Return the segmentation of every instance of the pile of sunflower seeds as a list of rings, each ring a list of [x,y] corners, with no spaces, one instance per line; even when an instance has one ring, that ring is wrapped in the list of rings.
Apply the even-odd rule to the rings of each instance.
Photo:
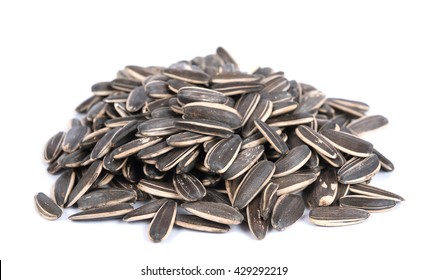
[[[68,132],[59,132],[50,138],[43,153],[50,174],[60,174],[53,188],[51,198],[40,192],[35,197],[36,208],[45,219],[54,220],[62,216],[62,208],[77,207],[80,211],[68,217],[72,221],[120,218],[127,223],[151,219],[148,231],[149,237],[156,243],[166,238],[174,225],[194,230],[220,233],[227,232],[231,225],[246,224],[253,235],[258,239],[264,238],[270,226],[281,232],[304,216],[306,206],[310,209],[309,219],[313,224],[323,226],[341,226],[364,222],[371,213],[388,210],[404,199],[398,195],[369,185],[370,179],[381,170],[388,172],[394,170],[394,165],[368,142],[359,137],[363,134],[385,126],[389,121],[381,115],[365,116],[370,107],[362,102],[328,97],[313,86],[284,78],[284,72],[276,72],[269,67],[259,68],[252,73],[242,72],[233,58],[220,46],[214,54],[178,62],[168,67],[154,67],[126,66],[112,81],[95,83],[92,87],[92,95],[75,109],[83,117],[70,120]]]

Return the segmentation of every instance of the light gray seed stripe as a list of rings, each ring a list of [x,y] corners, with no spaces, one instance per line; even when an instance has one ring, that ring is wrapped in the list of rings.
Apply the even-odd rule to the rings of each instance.
[[[79,198],[83,196],[96,180],[102,171],[103,165],[102,161],[98,160],[96,160],[91,164],[87,170],[80,179],[77,184],[73,189],[69,197],[69,201],[68,202],[67,207],[71,207],[72,206],[76,203]]]
[[[229,126],[221,122],[217,121],[202,119],[193,119],[191,120],[183,120],[175,121],[174,124],[177,127],[188,131],[202,134],[206,135],[217,136],[224,138],[230,137],[234,133],[233,129]]]
[[[199,231],[215,233],[224,233],[229,231],[230,230],[230,226],[223,224],[218,223],[211,221],[192,215],[177,215],[176,217],[175,224],[178,226],[189,229]]]
[[[78,208],[82,210],[85,210],[94,208],[114,205],[130,201],[136,200],[136,194],[134,190],[118,189],[109,188],[107,189],[102,189],[93,191],[82,196],[77,202]]]
[[[181,199],[181,197],[176,191],[172,183],[163,182],[163,181],[152,180],[142,179],[137,185],[138,189],[142,191],[152,195],[166,198],[177,199]]]
[[[276,202],[273,208],[271,219],[271,223],[273,228],[277,230],[282,231],[293,224],[303,216],[305,209],[305,205],[303,200],[300,195],[290,194],[286,194],[279,197]]]
[[[70,216],[69,215],[69,219],[73,221],[88,220],[96,220],[105,219],[120,218],[128,213],[134,209],[129,203],[123,203],[115,205],[95,208],[81,211]]]
[[[309,214],[310,222],[316,225],[321,226],[340,226],[351,225],[363,222],[369,218],[370,214],[364,210],[345,207],[340,207],[334,206],[332,207],[317,207],[312,209]]]
[[[173,177],[173,184],[175,189],[180,196],[186,201],[196,201],[202,199],[206,194],[206,190],[204,186],[198,178],[191,174],[175,174]]]
[[[125,215],[122,219],[123,221],[127,222],[131,222],[145,220],[150,219],[154,217],[156,213],[163,204],[167,202],[167,199],[163,198],[161,199],[154,199],[147,203],[131,211]]]
[[[279,186],[277,183],[269,182],[268,184],[263,190],[260,195],[261,195],[259,206],[260,210],[261,217],[265,220],[269,220],[270,215],[276,203],[278,197],[277,193]]]
[[[284,154],[288,152],[289,151],[288,147],[285,142],[281,137],[281,136],[276,133],[276,129],[273,127],[271,127],[267,124],[259,119],[255,119],[254,121],[255,125],[257,128],[263,135],[276,151],[282,154]]]
[[[80,146],[81,141],[83,140],[86,135],[90,133],[90,129],[88,127],[84,126],[78,126],[80,127],[75,126],[77,127],[72,127],[65,135],[64,139],[62,143],[62,150],[65,152],[70,153],[76,151]]]
[[[341,207],[348,207],[366,210],[366,211],[371,212],[380,212],[389,210],[395,206],[396,202],[392,200],[375,197],[369,197],[362,195],[348,195],[343,197],[339,200]]]
[[[357,135],[360,136],[371,131],[373,131],[379,129],[388,124],[388,119],[383,116],[379,115],[375,115],[371,116],[365,116],[351,122],[347,127],[352,133]]]
[[[318,176],[315,172],[296,172],[285,176],[274,178],[270,181],[279,185],[277,193],[278,196],[291,193],[292,194],[302,191],[316,180]]]
[[[36,207],[40,215],[44,218],[48,220],[55,220],[61,217],[62,213],[62,209],[51,199],[46,195],[45,194],[40,192],[35,195],[34,199]]]
[[[241,127],[242,123],[242,117],[237,110],[228,106],[224,104],[211,103],[205,102],[194,102],[183,105],[184,117],[186,119],[205,119],[217,121],[222,122],[234,129]]]
[[[311,128],[305,126],[299,125],[295,130],[296,134],[301,140],[314,149],[320,154],[321,154],[329,158],[335,159],[337,156],[336,150],[335,149],[325,137]]]
[[[241,224],[244,218],[240,212],[234,208],[230,206],[223,203],[203,201],[194,202],[184,203],[180,206],[189,212],[199,217],[215,222],[225,224]]]
[[[59,176],[55,183],[54,188],[53,195],[54,193],[54,199],[58,206],[63,207],[66,205],[69,196],[74,186],[76,177],[76,173],[72,169],[68,169]]]
[[[361,183],[366,181],[373,177],[380,169],[381,165],[378,158],[374,153],[368,157],[356,160],[351,167],[344,165],[338,172],[338,179],[340,183],[346,184],[350,184]]]
[[[216,173],[221,174],[227,171],[227,170],[231,165],[236,158],[240,149],[242,143],[242,139],[238,134],[234,134],[232,137],[221,140],[217,143],[207,152],[204,163],[206,167]]]
[[[247,173],[239,185],[235,193],[233,200],[233,206],[239,209],[241,209],[248,205],[251,201],[267,184],[271,178],[275,171],[275,164],[271,162],[266,160],[262,160],[253,166]]]
[[[261,200],[260,195],[257,195],[248,205],[246,208],[246,219],[248,223],[249,228],[252,234],[259,240],[260,240],[264,239],[269,228],[269,223],[270,221],[263,218],[261,212],[259,205],[260,205]]]
[[[263,145],[259,145],[252,148],[242,150],[238,154],[233,162],[227,170],[221,175],[226,180],[233,180],[242,175],[252,167],[261,157],[264,153],[265,149]]]
[[[373,151],[373,145],[370,143],[360,138],[350,134],[343,132],[329,129],[325,129],[327,130],[323,130],[321,134],[325,137],[330,140],[331,144],[337,149],[341,151],[350,155],[361,157],[366,157],[370,155]]]
[[[62,144],[65,137],[66,133],[62,132],[58,132],[50,138],[48,142],[46,143],[44,151],[44,159],[47,163],[51,163],[52,162],[58,158],[62,151]]]
[[[177,210],[177,202],[169,200],[163,204],[159,209],[153,218],[149,226],[149,231],[148,229],[150,239],[155,242],[159,242],[165,239],[169,234],[174,224],[176,216]]]
[[[369,185],[360,183],[361,184],[354,184],[350,185],[349,191],[355,194],[358,194],[367,196],[380,198],[385,199],[387,199],[399,202],[400,201],[404,201],[404,198],[397,194]]]
[[[288,175],[296,171],[302,167],[309,159],[311,155],[311,151],[307,145],[302,145],[294,148],[290,150],[288,154],[284,156],[274,163],[276,167],[275,173],[272,177],[280,177]]]

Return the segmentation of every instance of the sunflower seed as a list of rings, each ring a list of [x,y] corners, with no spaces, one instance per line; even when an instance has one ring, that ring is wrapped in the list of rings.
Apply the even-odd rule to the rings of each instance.
[[[111,82],[111,86],[115,89],[121,91],[127,92],[131,92],[134,88],[141,86],[141,82],[136,80],[123,78],[116,78],[118,79],[115,79]]]
[[[142,179],[137,185],[138,189],[142,191],[152,195],[166,198],[177,199],[181,199],[181,197],[176,191],[172,183],[169,183],[161,181]]]
[[[228,82],[230,83],[213,84],[211,88],[218,91],[223,93],[227,96],[233,96],[241,94],[243,95],[255,92],[260,92],[264,87],[265,86],[257,82],[247,83],[249,82]]]
[[[103,168],[106,170],[114,173],[120,170],[124,165],[127,161],[128,158],[115,159],[114,156],[114,151],[107,153],[104,157],[102,162],[103,164]]]
[[[345,102],[341,102],[336,99],[328,99],[327,102],[328,105],[336,110],[346,113],[355,117],[364,117],[365,115],[365,110],[358,109],[357,107],[353,106],[349,106],[350,104]]]
[[[163,198],[161,199],[154,199],[140,207],[133,210],[129,212],[124,216],[122,220],[126,222],[131,222],[144,220],[153,218],[160,207],[168,201],[167,199]]]
[[[157,161],[155,167],[159,170],[163,172],[171,169],[175,166],[184,158],[194,151],[198,146],[199,145],[195,145],[193,146],[181,148],[175,148],[167,153],[162,155]]]
[[[362,222],[369,218],[370,214],[365,210],[333,206],[335,207],[317,207],[312,209],[309,214],[310,222],[316,225],[321,226],[343,226],[357,224]]]
[[[113,151],[113,156],[115,159],[119,159],[124,158],[137,153],[148,148],[153,146],[158,143],[163,139],[159,137],[143,137],[131,141],[117,148]]]
[[[157,72],[152,70],[154,69],[150,69],[146,67],[135,66],[133,65],[129,65],[124,68],[125,72],[135,79],[142,81],[143,81],[150,76],[156,73]]]
[[[290,150],[288,154],[279,159],[275,164],[276,168],[275,173],[272,177],[280,177],[285,176],[294,172],[301,168],[309,159],[311,155],[311,150],[305,145],[301,145]]]
[[[238,224],[242,223],[244,217],[242,215],[239,211],[232,207],[228,205],[222,203],[202,201],[192,202],[184,203],[180,206],[183,208],[192,214],[193,214],[204,219],[223,224]]]
[[[222,93],[214,90],[198,87],[181,87],[177,94],[178,102],[183,105],[194,102],[205,102],[212,103],[227,104],[228,98]]]
[[[110,219],[115,218],[120,218],[128,213],[134,209],[130,204],[126,203],[121,203],[114,205],[101,207],[84,210],[69,216],[69,219],[73,221],[90,220]]]
[[[343,132],[329,129],[325,129],[327,130],[323,130],[321,134],[325,137],[330,140],[332,145],[337,149],[352,156],[365,157],[369,156],[373,151],[373,145],[370,143],[353,135]]]
[[[210,77],[205,73],[201,71],[188,70],[184,69],[174,69],[168,68],[170,69],[164,69],[162,73],[166,76],[175,79],[194,84],[208,84]]]
[[[60,207],[51,199],[43,193],[39,192],[41,193],[36,194],[34,198],[35,202],[36,208],[41,216],[46,219],[49,220],[55,220],[61,217],[62,213],[62,211]]]
[[[241,209],[248,205],[251,201],[268,183],[275,171],[275,164],[271,162],[266,160],[262,160],[253,166],[247,173],[239,185],[235,193],[233,200],[233,206],[239,209]]]
[[[77,202],[78,208],[82,210],[86,210],[89,209],[102,207],[115,205],[126,202],[131,201],[136,199],[136,193],[133,191],[122,189],[113,189],[103,189],[94,191],[86,194],[81,197]]]
[[[163,204],[156,213],[151,222],[149,226],[149,236],[151,240],[155,242],[159,242],[165,239],[169,234],[174,224],[176,216],[177,210],[177,202],[169,200]]]
[[[338,184],[336,174],[336,170],[333,168],[327,168],[322,170],[320,175],[314,183],[310,186],[305,189],[303,193],[305,201],[310,208],[314,208],[320,206],[327,206],[331,205],[334,201],[337,194]]]
[[[280,196],[286,194],[294,194],[299,192],[303,190],[311,184],[317,179],[318,175],[314,172],[300,172],[300,171],[282,177],[272,178],[271,182],[278,184],[278,188],[277,195]]]
[[[289,113],[293,111],[297,108],[299,104],[297,102],[293,101],[285,100],[287,101],[282,101],[274,103],[273,104],[273,110],[271,114],[271,117],[279,116],[284,114]]]
[[[373,154],[366,158],[359,158],[351,162],[344,165],[339,169],[337,173],[339,182],[346,184],[350,184],[361,183],[366,181],[373,177],[380,169],[381,164],[378,158],[375,154]]]
[[[180,196],[186,201],[196,201],[202,199],[206,194],[206,190],[203,184],[194,176],[190,174],[175,174],[173,178],[173,184],[175,189]]]
[[[235,66],[236,70],[240,70],[239,69],[238,65],[230,54],[222,47],[218,47],[216,50],[216,54],[226,63],[227,63],[231,64]]]
[[[247,122],[257,106],[260,100],[260,94],[256,92],[252,92],[254,93],[249,93],[241,96],[235,105],[235,108],[237,111],[242,117],[242,126],[244,126]]]
[[[186,87],[193,87],[193,85],[189,83],[185,82],[181,80],[175,79],[172,79],[168,80],[168,86],[170,90],[176,93],[178,93],[181,88]]]
[[[54,196],[54,200],[58,206],[63,207],[64,207],[72,190],[74,186],[76,177],[76,173],[72,170],[68,169],[70,170],[66,170],[60,177],[59,176],[55,183],[53,192]]]
[[[242,144],[241,149],[245,149],[252,148],[265,143],[267,142],[266,138],[259,132],[257,132],[243,139],[243,143]],[[275,132],[279,135],[281,134],[282,130],[278,128],[275,128]]]
[[[60,155],[62,151],[62,145],[64,138],[66,134],[63,132],[58,132],[58,133],[51,137],[47,143],[45,147],[44,154],[44,158],[47,163],[51,163],[57,159]]]
[[[260,213],[261,217],[265,220],[268,220],[278,197],[277,193],[279,185],[275,183],[271,182],[263,189],[261,193],[260,204],[259,202]]]
[[[243,174],[251,168],[260,158],[263,154],[265,149],[263,145],[259,145],[252,148],[244,149],[238,154],[233,162],[226,171],[221,176],[226,180],[233,180]]]
[[[91,153],[91,159],[97,159],[101,158],[107,154],[110,150],[112,146],[112,140],[117,133],[119,132],[120,128],[116,128],[109,130],[96,144]]]
[[[286,194],[279,197],[276,202],[273,209],[272,213],[271,222],[273,228],[280,231],[285,230],[285,228],[290,226],[293,224],[303,216],[305,209],[305,205],[303,200],[301,196],[293,194]]]
[[[92,163],[79,181],[78,181],[76,186],[75,186],[70,194],[68,201],[67,207],[70,207],[74,205],[80,197],[82,197],[95,181],[98,177],[100,174],[102,170],[102,161],[98,160],[97,160]]]
[[[203,102],[193,102],[184,105],[183,107],[185,119],[205,119],[217,121],[222,122],[234,129],[241,127],[242,118],[236,109],[235,109],[223,104]]]
[[[255,119],[259,119],[262,121],[266,121],[269,117],[271,114],[273,106],[272,102],[270,100],[262,98],[258,103],[252,114],[248,119],[241,132],[243,137],[247,137],[253,134],[257,131],[257,129],[254,122]],[[277,125],[272,125],[275,126]]]
[[[213,139],[214,138],[213,136],[205,135],[200,134],[192,132],[182,132],[169,136],[166,140],[166,141],[170,146],[175,147],[183,147],[194,146],[192,145],[203,143]]]
[[[379,212],[388,211],[396,205],[396,202],[392,200],[375,197],[370,197],[362,195],[348,195],[340,198],[340,206],[345,207],[356,208],[365,210],[369,212]]]
[[[261,195],[257,195],[248,205],[246,208],[246,219],[248,223],[249,228],[252,234],[259,240],[260,240],[264,239],[269,228],[269,220],[262,218],[262,214],[259,206],[260,204],[261,199]]]
[[[289,149],[285,142],[276,132],[275,128],[268,125],[264,122],[259,119],[255,119],[254,121],[255,125],[257,128],[277,152],[283,154],[288,153]]]
[[[178,163],[175,170],[176,174],[181,174],[190,172],[194,167],[196,164],[197,163],[200,152],[200,150],[198,149],[196,149],[178,162]]]
[[[163,141],[159,142],[158,140],[154,140],[155,144],[154,145],[150,145],[145,147],[138,152],[137,157],[141,159],[147,159],[154,158],[158,156],[162,155],[174,149],[174,147],[168,145],[166,141]],[[163,138],[159,138],[160,141]]]
[[[355,194],[363,195],[366,196],[392,200],[397,202],[404,201],[404,198],[394,193],[369,185],[359,183],[361,184],[356,184],[350,185],[349,191]]]
[[[130,112],[137,112],[137,111],[141,110],[145,103],[148,99],[148,95],[146,91],[144,86],[141,86],[134,88],[130,93],[126,101],[126,110]]]
[[[59,158],[58,159],[60,165],[64,168],[74,168],[82,166],[84,162],[85,162],[90,158],[89,155],[89,151],[81,149],[78,150],[69,154],[64,154],[64,156]]]
[[[223,224],[218,223],[211,221],[192,215],[177,215],[176,218],[175,223],[176,225],[181,227],[198,231],[208,232],[215,233],[224,233],[229,231],[230,230],[230,226]]]
[[[352,133],[357,135],[360,136],[371,131],[379,129],[384,126],[388,124],[388,119],[383,116],[379,115],[375,115],[371,116],[365,116],[351,122],[347,127]]]
[[[174,134],[180,131],[180,129],[176,127],[174,123],[178,120],[181,120],[177,118],[160,118],[158,119],[154,119],[148,120],[142,123],[138,126],[138,130],[141,135],[146,136],[162,136]]]
[[[381,165],[381,169],[384,171],[389,172],[394,170],[394,166],[392,162],[382,154],[378,151],[375,149],[373,149],[373,153],[377,155]]]
[[[222,122],[210,120],[202,119],[193,119],[189,120],[184,120],[174,121],[174,125],[179,128],[185,130],[206,135],[217,136],[225,138],[230,137],[233,133],[232,128],[228,125]]]
[[[320,154],[325,156],[329,158],[335,159],[337,156],[336,150],[335,149],[326,138],[314,130],[306,126],[299,125],[295,130],[296,134],[301,140],[314,149]]]
[[[277,103],[280,103],[293,100],[292,99],[292,97],[290,93],[285,91],[274,91],[269,93],[269,98],[272,102],[275,107],[276,102]]]
[[[282,127],[294,126],[299,125],[308,124],[314,121],[314,118],[312,114],[306,113],[294,113],[291,115],[284,115],[268,119],[266,122],[271,126]]]
[[[86,135],[90,133],[90,129],[88,127],[84,126],[81,126],[77,127],[72,127],[65,135],[62,144],[62,150],[65,152],[70,153],[76,151],[80,146],[81,141],[83,140]]]
[[[161,172],[153,165],[149,165],[151,164],[144,163],[143,170],[145,176],[149,179],[156,180],[160,180],[164,178],[166,174],[167,173]]]
[[[228,83],[239,82],[244,83],[259,82],[262,78],[259,76],[247,74],[240,72],[235,72],[233,73],[218,73],[211,78],[211,82],[216,84],[221,83]]]
[[[204,163],[206,167],[215,172],[221,174],[225,172],[230,166],[233,162],[237,156],[240,149],[242,143],[242,139],[238,134],[234,134],[233,136],[229,138],[223,139],[218,142],[207,152]]]
[[[115,92],[116,90],[111,86],[111,82],[100,82],[93,85],[92,85],[91,89],[92,93],[96,96],[108,96]]]
[[[160,80],[154,80],[147,82],[147,79],[146,81],[145,88],[148,96],[155,99],[169,98],[174,96],[172,92],[170,92],[168,86],[167,82]]]

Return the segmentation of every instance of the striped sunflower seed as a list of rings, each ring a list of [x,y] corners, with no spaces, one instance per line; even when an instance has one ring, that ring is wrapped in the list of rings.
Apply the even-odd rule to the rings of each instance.
[[[209,75],[201,71],[197,71],[184,69],[174,69],[168,68],[170,69],[164,69],[162,73],[166,76],[175,79],[194,84],[208,84],[208,83],[210,79]]]
[[[238,134],[234,134],[233,136],[229,138],[223,139],[218,142],[207,152],[204,163],[207,168],[216,173],[221,174],[225,172],[231,165],[236,158],[240,149],[242,143],[242,139]]]
[[[233,162],[230,166],[221,176],[226,180],[233,180],[242,175],[252,167],[260,158],[263,154],[265,150],[263,145],[259,145],[252,148],[244,149],[238,154]]]
[[[279,185],[275,183],[271,182],[263,189],[261,193],[260,204],[259,202],[260,213],[261,217],[265,220],[268,220],[276,202],[278,197],[277,193]]]
[[[126,222],[131,222],[145,220],[153,218],[161,206],[167,202],[167,199],[163,198],[161,199],[155,199],[129,212],[124,216],[122,220]]]
[[[146,136],[160,136],[171,135],[176,133],[180,131],[180,129],[175,126],[175,122],[181,119],[171,118],[161,118],[159,119],[154,119],[148,120],[142,123],[138,126],[138,130],[141,135]]]
[[[311,150],[306,145],[302,145],[292,149],[288,154],[278,160],[275,164],[276,168],[274,176],[275,178],[285,176],[290,174],[296,171],[302,167],[309,159],[311,155]]]
[[[177,210],[177,202],[169,200],[163,204],[156,213],[151,222],[149,226],[149,236],[151,240],[155,242],[159,242],[165,239],[169,234],[174,224],[176,216]]]
[[[262,121],[266,121],[269,117],[271,114],[273,107],[273,105],[271,101],[267,99],[263,98],[258,102],[258,103],[252,114],[248,119],[246,123],[243,127],[241,132],[243,137],[247,137],[253,134],[257,131],[254,120],[256,119],[260,119]],[[277,125],[273,125],[271,126],[275,126]]]
[[[143,137],[128,142],[128,143],[124,144],[113,151],[113,156],[115,159],[119,159],[128,157],[141,151],[144,150],[149,147],[153,147],[153,146],[163,140],[159,137]]]
[[[178,162],[178,163],[176,166],[175,172],[178,174],[189,173],[195,166],[198,161],[199,157],[200,151],[199,149],[196,149]]]
[[[218,91],[223,93],[227,96],[233,96],[242,94],[243,95],[255,92],[260,92],[264,87],[264,85],[263,85],[258,82],[251,82],[253,83],[245,82],[228,82],[230,83],[213,84],[211,88]]]
[[[43,193],[39,192],[41,193],[36,194],[34,198],[35,202],[36,208],[41,216],[46,219],[49,220],[55,220],[61,217],[62,213],[62,211],[60,207],[51,199]]]
[[[163,181],[152,180],[142,179],[137,185],[138,189],[146,193],[156,196],[165,198],[176,199],[181,199],[181,197],[177,192],[174,187],[172,183],[163,182]]]
[[[314,119],[313,115],[308,113],[294,113],[290,115],[284,115],[276,117],[270,118],[267,120],[267,124],[278,127],[284,127],[300,125],[312,123]]]
[[[190,213],[207,220],[223,224],[231,225],[232,224],[241,224],[244,218],[240,212],[234,208],[228,205],[223,203],[203,201],[196,202],[192,202],[184,203],[180,206]]]
[[[134,209],[130,204],[126,203],[122,203],[114,205],[101,207],[93,208],[86,210],[81,211],[70,216],[69,215],[69,219],[73,221],[90,220],[100,220],[100,219],[104,220],[118,218],[122,217]]]
[[[293,224],[303,216],[305,209],[305,205],[303,200],[301,196],[293,194],[286,194],[279,197],[276,202],[273,208],[271,220],[272,227],[280,231],[284,230]]]
[[[314,208],[320,206],[327,206],[331,205],[334,201],[336,197],[337,193],[338,185],[336,173],[336,169],[332,168],[326,168],[321,171],[320,176],[316,179],[312,185],[308,187],[304,190],[304,197],[307,204],[310,208]]]
[[[371,131],[373,131],[381,128],[388,124],[388,119],[383,116],[379,115],[375,115],[371,116],[365,116],[351,122],[347,127],[352,133],[357,135],[360,136]]]
[[[184,117],[186,119],[205,119],[217,121],[222,122],[234,129],[241,128],[242,118],[238,111],[235,109],[223,104],[204,102],[194,102],[183,105]]]
[[[146,91],[144,86],[140,86],[135,88],[130,92],[130,93],[126,101],[126,110],[130,112],[136,112],[142,109],[144,105],[148,99],[148,95]]]
[[[276,133],[276,129],[275,128],[270,126],[264,122],[259,119],[255,119],[254,121],[255,125],[257,128],[263,135],[276,151],[282,154],[286,154],[289,150],[289,149],[284,140]]]
[[[242,117],[242,126],[244,126],[247,122],[257,106],[261,98],[259,93],[255,92],[251,93],[249,93],[241,96],[235,105],[235,108],[237,111]]]
[[[339,202],[342,207],[346,207],[362,209],[371,212],[380,212],[387,211],[394,207],[397,203],[393,200],[374,197],[370,197],[362,195],[348,195],[341,198]]]
[[[359,183],[361,184],[356,184],[350,185],[349,191],[355,194],[358,194],[366,196],[379,198],[392,200],[397,202],[404,201],[404,198],[396,194],[376,187],[370,185]]]
[[[252,234],[259,240],[260,240],[264,239],[269,228],[269,220],[264,219],[261,212],[260,208],[261,196],[257,195],[248,205],[246,208],[246,219],[248,223],[249,228]]]
[[[50,138],[45,147],[44,152],[44,158],[47,163],[51,163],[59,157],[62,152],[62,145],[64,138],[66,134],[63,132],[59,132]]]
[[[182,160],[194,151],[198,146],[199,145],[195,145],[193,146],[181,148],[175,148],[167,153],[162,155],[157,161],[155,165],[157,169],[163,172],[171,169],[174,167]]]
[[[389,172],[394,170],[394,165],[391,161],[378,151],[375,149],[373,149],[373,153],[377,155],[379,160],[381,164],[381,169],[384,171]]]
[[[206,194],[206,190],[203,184],[194,175],[190,174],[175,174],[173,177],[173,184],[175,189],[180,196],[186,201],[196,201],[202,199]]]
[[[343,207],[331,206],[333,207],[317,207],[312,209],[309,214],[310,222],[316,225],[321,226],[343,226],[357,224],[363,222],[369,218],[370,214],[365,210]]]
[[[323,130],[321,134],[325,137],[330,140],[331,144],[337,149],[352,156],[365,157],[369,156],[373,151],[373,145],[370,143],[360,138],[344,132],[329,129],[325,129],[327,130]]]
[[[177,94],[178,102],[184,105],[193,102],[205,102],[212,103],[227,104],[228,99],[223,93],[213,90],[200,87],[181,87]]]
[[[81,126],[77,127],[73,127],[66,133],[62,143],[62,150],[65,152],[70,153],[75,151],[79,149],[81,141],[83,140],[86,135],[90,133],[90,129],[88,127],[84,126]]]
[[[166,141],[170,146],[175,147],[187,147],[206,142],[213,139],[214,137],[212,136],[200,134],[192,132],[182,132],[169,136],[166,140]]]
[[[201,134],[214,136],[218,136],[223,138],[227,138],[231,136],[234,132],[232,128],[228,125],[222,122],[204,119],[192,119],[190,120],[183,120],[175,121],[174,124],[177,127],[184,130]]]
[[[374,153],[368,157],[364,158],[359,158],[353,161],[348,161],[348,163],[344,165],[339,169],[337,173],[339,182],[346,184],[350,184],[361,183],[366,181],[373,177],[380,169],[381,165],[378,158]]]
[[[175,224],[178,226],[189,229],[199,231],[214,233],[224,233],[229,231],[230,230],[230,226],[224,224],[218,223],[211,221],[192,215],[177,215],[176,217]]]
[[[66,205],[69,196],[74,186],[76,177],[76,172],[70,169],[69,169],[64,172],[58,178],[55,183],[53,192],[55,201],[58,206],[63,207]]]
[[[282,177],[272,178],[271,182],[278,184],[278,189],[277,194],[278,196],[286,194],[294,194],[299,192],[303,190],[315,181],[318,177],[317,173],[313,172],[301,172],[299,171]]]
[[[114,189],[110,188],[108,189],[102,189],[91,192],[84,195],[77,201],[78,209],[84,210],[101,207],[114,205],[130,201],[136,201],[136,194],[134,191],[123,189]]]
[[[326,138],[319,133],[309,127],[300,125],[295,130],[296,134],[301,140],[314,149],[320,154],[332,159],[334,159],[338,156],[335,149]]]

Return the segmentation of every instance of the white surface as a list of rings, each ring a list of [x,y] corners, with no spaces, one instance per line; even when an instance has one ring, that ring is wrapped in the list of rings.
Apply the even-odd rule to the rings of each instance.
[[[157,279],[139,276],[140,269],[147,266],[223,268],[233,270],[237,266],[288,266],[289,274],[284,277],[255,276],[251,279],[401,279],[425,275],[427,244],[426,215],[426,150],[420,130],[426,127],[426,117],[427,35],[428,22],[422,1],[355,1],[353,5],[340,1],[199,1],[72,1],[3,1],[0,5],[0,69],[2,101],[1,163],[0,204],[1,209],[0,254],[4,279]],[[240,64],[242,69],[250,71],[260,65],[284,71],[289,78],[313,84],[328,95],[365,101],[371,105],[371,114],[381,113],[389,118],[391,125],[367,138],[395,163],[396,171],[376,177],[373,184],[401,194],[407,201],[390,212],[375,214],[365,224],[340,228],[323,228],[310,225],[307,216],[284,232],[271,231],[263,241],[255,241],[248,233],[235,227],[227,235],[213,235],[175,229],[168,239],[160,244],[151,243],[146,236],[147,223],[133,225],[116,222],[80,223],[67,221],[68,211],[58,222],[48,222],[39,217],[33,207],[33,196],[37,191],[50,192],[55,177],[47,175],[41,157],[43,145],[51,135],[66,128],[67,121],[74,116],[74,107],[90,94],[90,86],[95,82],[112,79],[117,70],[128,64],[145,65],[168,65],[179,60],[213,53],[218,45],[224,46]],[[228,274],[228,276],[208,279],[248,279]]]

